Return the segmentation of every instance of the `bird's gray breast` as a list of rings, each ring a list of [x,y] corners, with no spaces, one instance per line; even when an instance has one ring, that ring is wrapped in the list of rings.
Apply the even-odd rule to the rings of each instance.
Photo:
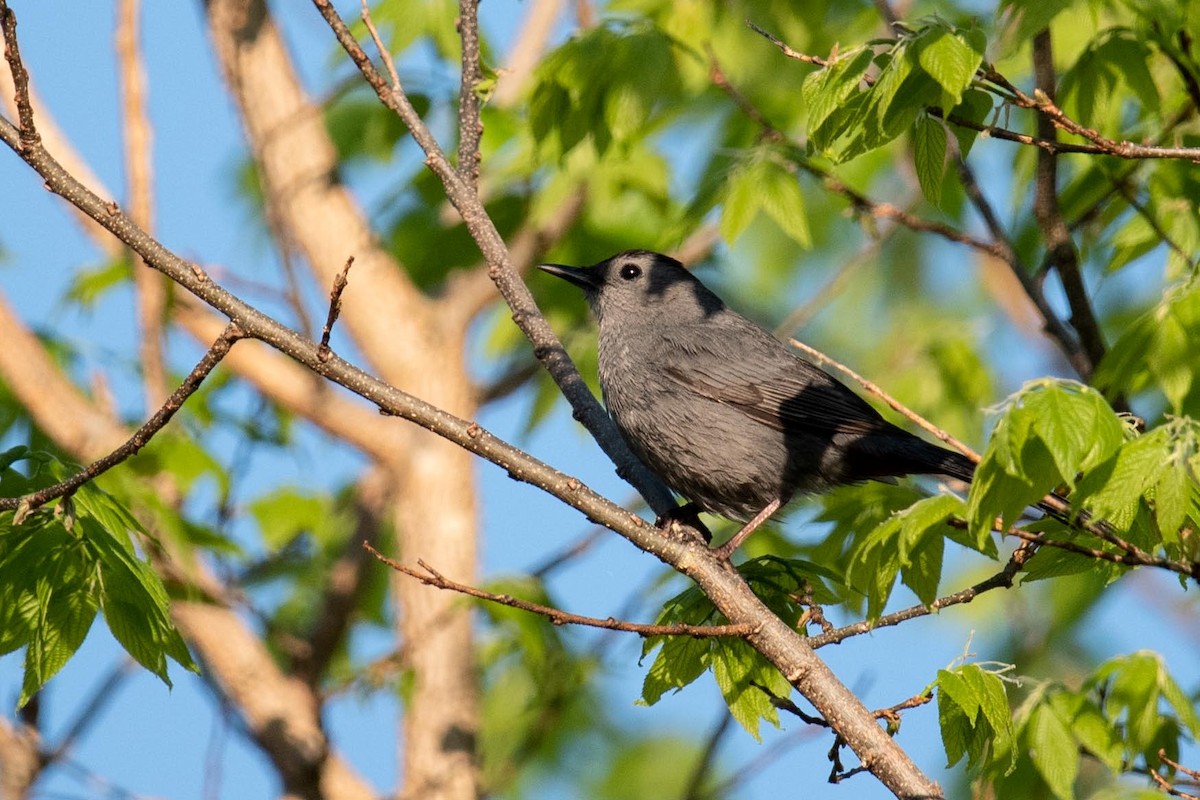
[[[646,333],[627,329],[616,335],[601,335],[599,350],[599,376],[608,410],[634,453],[675,491],[709,511],[736,519],[748,519],[777,497],[786,501],[794,488],[788,484],[789,447],[782,432],[751,420],[739,409],[699,395],[671,377],[670,372],[719,369],[725,356],[713,353],[688,333],[667,337],[653,330]]]

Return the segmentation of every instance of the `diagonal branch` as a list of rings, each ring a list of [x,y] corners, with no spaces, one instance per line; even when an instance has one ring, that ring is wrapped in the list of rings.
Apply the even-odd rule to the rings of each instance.
[[[618,474],[633,484],[660,515],[676,505],[668,489],[634,457],[608,416],[587,387],[514,267],[504,243],[477,195],[452,167],[445,154],[410,102],[385,49],[376,44],[392,81],[389,85],[360,46],[328,0],[312,0],[339,42],[384,104],[402,120],[426,155],[425,163],[442,181],[448,198],[458,211],[489,266],[489,275],[512,310],[514,320],[534,347],[535,354],[546,367],[574,410],[575,414],[617,466]]]
[[[70,478],[23,497],[0,498],[0,510],[16,509],[19,518],[54,499],[72,494],[81,486],[134,455],[147,445],[156,433],[164,427],[229,351],[235,341],[242,337],[236,324],[231,323],[213,344],[174,393],[169,396],[161,407],[122,445],[107,455],[93,462]]]
[[[818,634],[809,638],[810,645],[815,649],[831,644],[838,644],[847,639],[859,635],[869,633],[879,628],[897,625],[910,619],[929,615],[949,606],[971,602],[979,595],[998,588],[1011,588],[1016,575],[1036,550],[1034,543],[1024,543],[1015,550],[1002,570],[989,578],[957,592],[937,599],[927,605],[917,605],[871,620],[865,620]]]
[[[869,392],[882,400],[889,406],[941,441],[956,449],[977,464],[981,457],[977,452],[951,434],[933,424],[898,401],[876,384],[863,377],[853,370],[818,350],[791,337],[787,342],[820,363],[832,366],[856,382]]]

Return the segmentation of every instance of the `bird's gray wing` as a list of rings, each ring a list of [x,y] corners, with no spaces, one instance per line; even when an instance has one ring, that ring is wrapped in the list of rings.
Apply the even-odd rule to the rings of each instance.
[[[853,392],[773,339],[768,342],[757,338],[739,341],[739,352],[732,354],[719,353],[694,341],[674,350],[673,357],[664,359],[663,374],[679,386],[707,399],[736,408],[757,422],[782,431],[809,428],[822,435],[832,431],[851,433],[876,431],[888,425],[873,408]]]

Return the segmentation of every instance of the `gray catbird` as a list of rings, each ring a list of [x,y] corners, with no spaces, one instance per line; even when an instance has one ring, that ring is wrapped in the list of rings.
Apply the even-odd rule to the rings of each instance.
[[[796,495],[822,491],[836,485],[909,474],[943,474],[970,482],[975,468],[967,458],[926,442],[889,423],[856,394],[796,354],[766,330],[732,310],[675,259],[653,252],[633,249],[586,268],[544,263],[541,269],[579,286],[583,291],[599,325],[599,377],[608,410],[633,452],[672,489],[706,511],[748,523],[721,549],[726,557],[761,523]]]

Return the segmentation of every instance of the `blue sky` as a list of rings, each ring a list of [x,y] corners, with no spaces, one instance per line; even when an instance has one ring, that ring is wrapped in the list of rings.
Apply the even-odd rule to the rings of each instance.
[[[174,252],[269,284],[279,278],[276,265],[236,187],[235,169],[244,157],[239,127],[209,51],[198,3],[146,2],[143,23],[154,139],[157,233]],[[176,669],[174,691],[140,671],[121,684],[115,701],[74,751],[71,759],[138,796],[200,798],[208,763],[219,754],[222,798],[274,796],[274,781],[259,752],[247,746],[199,680]],[[101,257],[31,171],[8,151],[0,153],[0,288],[28,322],[68,336],[89,359],[89,369],[114,376],[125,370],[134,343],[128,291],[115,291],[89,313],[62,304],[62,291],[81,264],[99,264]],[[106,3],[16,0],[24,52],[39,92],[78,150],[111,190],[122,185],[116,89],[111,46],[112,10]],[[821,652],[836,672],[872,706],[890,705],[916,693],[965,650],[975,621],[1007,614],[1015,603],[1010,595],[995,593],[970,608],[879,632]],[[583,516],[530,486],[513,482],[499,469],[481,462],[484,576],[526,570],[588,530]],[[1183,598],[1177,583],[1141,574],[1094,612],[1087,623],[1095,652],[1112,655],[1144,647],[1162,652],[1186,690],[1200,683],[1196,644],[1169,619],[1138,611],[1138,593]],[[651,709],[634,707],[645,668],[637,664],[640,641],[620,638],[604,653],[606,698],[630,730],[707,731],[719,714],[720,697],[709,677]],[[630,495],[607,461],[561,408],[534,434],[520,438],[528,400],[517,396],[488,408],[480,423],[621,502]],[[659,574],[659,563],[613,535],[555,578],[551,586],[567,610],[602,617],[620,612],[629,593]],[[366,698],[351,695],[332,703],[328,720],[333,742],[381,790],[396,786],[396,703],[379,693]],[[295,454],[259,459],[243,497],[283,484],[332,487],[345,483],[363,463],[360,457],[307,430]],[[828,738],[821,735],[757,775],[738,795],[744,798],[794,797],[799,774],[811,788],[805,797],[874,798],[889,795],[867,775],[839,788],[826,785]],[[52,683],[44,711],[51,742],[82,701],[121,659],[119,650],[99,623],[78,655]],[[312,88],[329,86],[332,66],[340,57],[323,22],[307,3],[278,3],[294,54]],[[945,761],[936,732],[936,710],[929,707],[905,715],[902,740],[920,766],[937,775]],[[42,788],[42,796],[103,796],[113,789],[61,774]],[[0,657],[0,706],[10,715],[21,683],[19,657]],[[738,730],[723,747],[721,764],[730,769],[754,757],[763,747]],[[484,3],[484,25],[503,42],[517,19],[512,4]],[[179,336],[170,347],[172,368],[186,371],[200,350]],[[139,387],[116,382],[111,387],[121,408],[137,413]],[[354,176],[368,195],[386,188],[387,174]],[[389,649],[385,638],[366,635],[355,646],[364,655]],[[818,535],[804,530],[799,513],[788,528],[799,537]],[[975,640],[971,651],[987,659],[987,640]],[[211,446],[228,454],[233,441],[216,441]],[[341,3],[348,15],[358,4]]]

